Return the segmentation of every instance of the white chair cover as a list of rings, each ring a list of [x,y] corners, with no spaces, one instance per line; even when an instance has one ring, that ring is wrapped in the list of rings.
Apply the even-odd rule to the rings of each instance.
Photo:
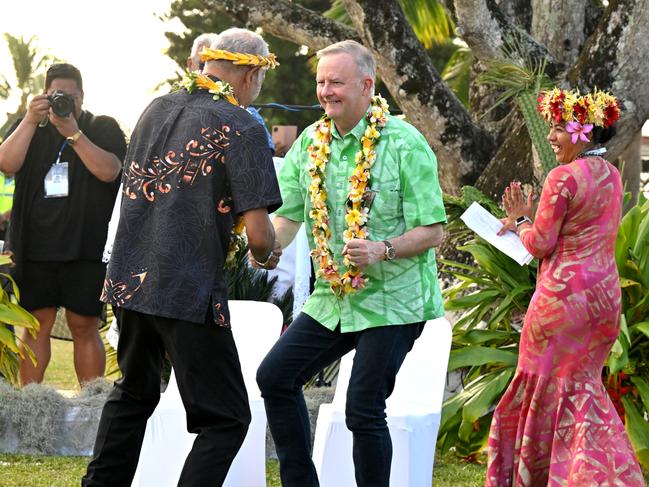
[[[390,481],[391,487],[430,487],[431,483],[437,435],[441,418],[441,409],[452,334],[450,323],[444,318],[427,321],[422,333],[407,356],[397,376],[393,393],[387,401],[386,413],[393,446],[393,452]],[[345,425],[345,407],[347,388],[351,373],[354,354],[354,350],[342,358],[333,403],[321,405],[317,421],[313,453],[313,458],[319,478],[321,487],[356,486],[352,456],[352,435]]]
[[[110,220],[108,226],[107,237],[102,257],[102,262],[107,263],[110,261],[114,242],[120,217],[121,206],[123,185],[120,184],[116,197]]]
[[[279,337],[283,320],[281,310],[271,303],[247,301],[229,301],[233,334],[236,342],[251,409],[252,421],[243,444],[232,464],[224,485],[228,487],[266,486],[265,460],[266,416],[261,394],[255,380],[258,365]],[[173,370],[168,386],[148,423],[136,473],[131,487],[176,487],[185,459],[191,448],[196,435],[187,432],[185,412],[178,389]]]

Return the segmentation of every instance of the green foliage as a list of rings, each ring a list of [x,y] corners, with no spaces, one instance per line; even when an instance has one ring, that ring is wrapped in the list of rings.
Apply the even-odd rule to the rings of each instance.
[[[454,35],[454,25],[452,21],[446,13],[442,5],[436,0],[399,0],[399,3],[409,23],[418,39],[426,49],[431,49],[434,45],[441,44]],[[352,23],[347,14],[342,0],[333,0],[331,7],[325,14],[328,17],[351,26]]]
[[[528,132],[539,157],[542,171],[544,175],[557,165],[556,158],[551,146],[547,140],[549,131],[549,127],[539,114],[537,108],[537,98],[538,90],[533,92],[529,91],[519,94],[516,98],[516,103],[524,117]]]
[[[523,267],[478,237],[457,248],[470,254],[473,263],[468,264],[454,261],[442,260],[442,271],[450,275],[454,283],[444,291],[446,312],[458,313],[458,318],[454,325],[453,341],[448,370],[463,370],[465,389],[444,402],[438,442],[442,452],[447,452],[452,446],[460,456],[474,460],[486,445],[493,408],[511,380],[516,366],[522,316],[533,293],[536,279],[536,263]],[[460,197],[445,196],[445,206],[449,223],[448,232],[452,241],[465,241],[470,232],[459,217],[475,200],[497,217],[505,217],[504,212],[488,197],[473,187],[465,186]]]
[[[465,107],[469,107],[469,97],[470,75],[471,70],[476,59],[469,48],[465,46],[461,46],[456,49],[449,59],[442,71],[442,78],[458,97]]]
[[[273,288],[277,280],[277,276],[268,280],[267,271],[253,268],[248,264],[247,247],[243,247],[237,254],[237,263],[235,267],[227,272],[226,277],[228,288],[228,296],[230,300],[241,300],[264,301],[272,302],[278,306],[282,312],[285,326],[292,321],[293,296],[291,287],[283,295],[277,295],[273,294]]]
[[[27,100],[33,94],[40,93],[44,90],[45,72],[48,65],[59,60],[55,57],[47,54],[43,55],[37,45],[35,35],[26,40],[22,37],[15,37],[5,32],[4,37],[14,65],[14,79],[12,83],[5,75],[0,76],[0,98],[7,99],[16,90],[20,93],[20,100],[15,112],[7,114],[7,118],[0,128],[0,137],[1,139],[12,124],[27,112]]]
[[[445,229],[449,240],[453,242],[462,242],[466,240],[467,236],[472,235],[471,231],[466,227],[460,218],[461,214],[474,202],[478,202],[480,204],[498,218],[503,218],[505,214],[494,201],[472,186],[463,186],[461,192],[461,196],[455,196],[445,192],[443,196],[448,223]]]
[[[628,211],[621,221],[616,242],[616,262],[620,276],[620,282],[622,294],[622,322],[621,331],[608,358],[604,381],[608,386],[613,401],[620,411],[623,407],[627,431],[640,462],[645,468],[649,468],[649,427],[645,419],[649,411],[649,329],[649,201],[640,193],[638,203]]]
[[[0,375],[12,384],[18,385],[18,369],[20,360],[28,358],[35,364],[35,356],[29,347],[25,345],[22,339],[9,329],[9,324],[15,328],[23,328],[34,337],[41,326],[38,321],[18,304],[20,297],[19,291],[14,281],[8,273],[0,273],[0,277],[3,281],[3,287],[0,287]],[[11,257],[7,254],[0,254],[0,266],[6,266],[12,264]],[[5,288],[8,283],[10,292]]]
[[[472,459],[483,449],[487,441],[492,410],[512,378],[517,361],[522,316],[534,290],[536,269],[534,264],[522,267],[487,243],[479,238],[459,248],[470,253],[476,263],[472,265],[443,260],[443,270],[455,278],[455,284],[445,290],[446,310],[461,313],[454,326],[453,341],[448,371],[463,369],[465,386],[463,391],[445,401],[439,435],[439,443],[443,452],[454,446],[459,455]]]
[[[12,455],[0,454],[0,475],[3,487],[68,487],[79,484],[79,480],[85,473],[89,458],[83,457],[40,456],[24,455]],[[451,455],[436,457],[432,485],[436,487],[473,487],[484,484],[485,472],[484,466],[462,461]],[[266,487],[280,487],[279,464],[277,460],[266,460]]]

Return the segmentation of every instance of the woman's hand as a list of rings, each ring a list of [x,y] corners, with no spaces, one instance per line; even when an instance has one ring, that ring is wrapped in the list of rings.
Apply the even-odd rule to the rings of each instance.
[[[522,216],[526,216],[531,219],[534,193],[530,192],[526,201],[522,193],[520,182],[514,180],[506,189],[502,197],[503,205],[508,218],[500,219],[504,226],[498,231],[498,235],[502,235],[507,231],[517,232],[516,220]]]
[[[525,199],[522,192],[520,182],[514,180],[505,190],[505,192],[502,197],[503,205],[508,218],[514,221],[522,216],[526,216],[531,219],[533,211],[532,208],[534,195],[531,191],[526,200]]]
[[[514,233],[518,232],[517,231],[517,228],[515,222],[515,220],[510,218],[502,218],[504,219],[500,219],[500,220],[503,225],[501,229],[497,232],[497,235],[503,235],[506,231],[510,231]]]

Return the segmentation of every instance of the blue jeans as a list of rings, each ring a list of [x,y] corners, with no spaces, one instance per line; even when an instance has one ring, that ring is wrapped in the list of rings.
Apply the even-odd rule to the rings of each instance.
[[[404,359],[423,329],[424,322],[405,325],[384,326],[351,333],[341,333],[339,327],[333,332],[302,312],[293,322],[261,363],[256,377],[264,400],[269,426],[274,439],[280,464],[280,474],[283,487],[310,487],[319,485],[315,468],[311,459],[312,448],[309,417],[302,390],[305,383],[322,369],[355,348],[356,352],[347,394],[346,411],[346,423],[353,435],[353,457],[357,487],[388,487],[392,454],[392,446],[385,414],[386,400],[393,391],[396,375]]]

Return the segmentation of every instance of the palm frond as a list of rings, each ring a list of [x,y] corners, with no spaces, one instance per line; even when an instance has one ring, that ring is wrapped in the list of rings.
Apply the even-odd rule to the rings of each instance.
[[[399,3],[404,13],[416,36],[426,49],[430,49],[434,44],[438,44],[451,37],[454,33],[454,25],[452,21],[448,16],[438,0],[399,0]],[[327,17],[347,25],[353,25],[347,13],[342,0],[333,0],[331,8],[323,14]]]
[[[440,3],[436,0],[399,0],[399,3],[412,27],[415,34],[426,49],[430,49],[434,44],[439,44],[453,35],[455,26]]]

